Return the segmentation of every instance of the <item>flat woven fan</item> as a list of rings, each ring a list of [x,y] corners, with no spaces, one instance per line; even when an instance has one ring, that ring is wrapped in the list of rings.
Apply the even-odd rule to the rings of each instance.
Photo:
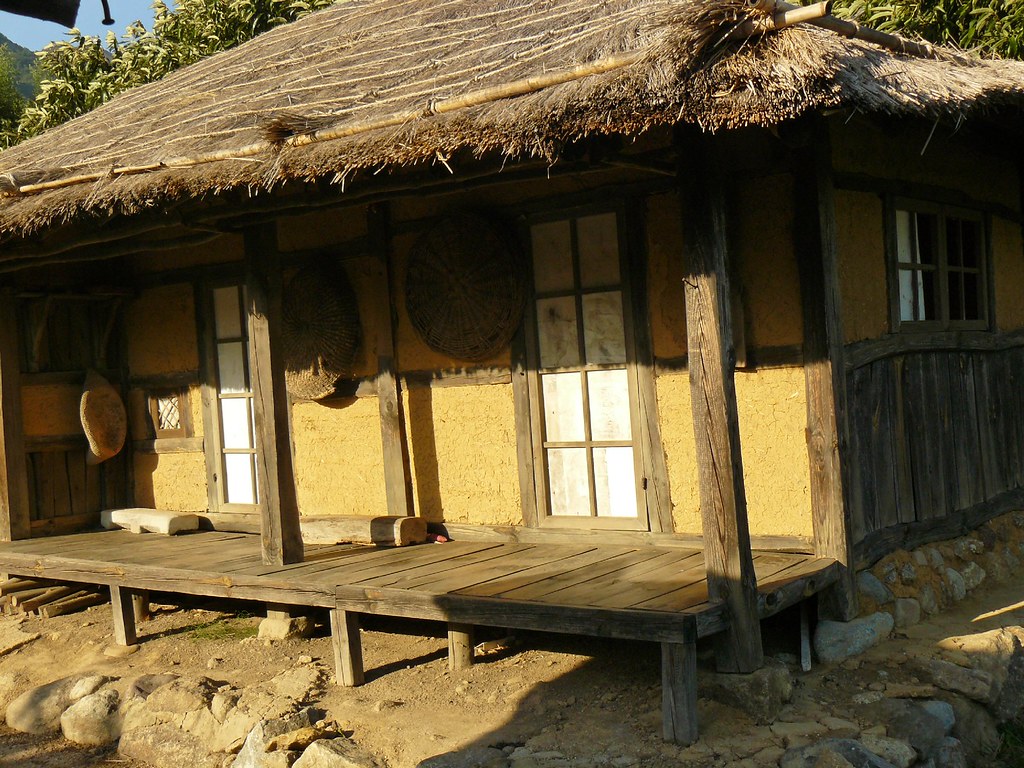
[[[513,238],[480,216],[473,214],[459,214],[442,220],[418,239],[410,253],[405,288],[407,309],[411,322],[420,336],[431,349],[459,360],[479,361],[491,358],[506,347],[519,326],[525,305],[525,288],[523,274]]]
[[[292,397],[308,400],[320,399],[332,394],[339,379],[351,375],[360,340],[360,322],[355,294],[343,270],[314,266],[305,268],[296,273],[285,288],[282,299],[282,331],[287,388]]]
[[[104,377],[94,370],[88,370],[86,376],[80,403],[80,420],[90,448],[86,456],[87,464],[96,465],[111,458],[120,452],[125,442],[127,430],[127,414],[119,393]]]

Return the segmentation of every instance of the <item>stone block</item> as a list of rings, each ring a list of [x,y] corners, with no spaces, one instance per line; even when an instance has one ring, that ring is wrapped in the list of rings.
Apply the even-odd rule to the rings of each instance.
[[[983,671],[965,668],[947,661],[932,659],[926,664],[935,685],[948,691],[961,694],[981,703],[990,703],[994,698],[994,681],[991,675]]]
[[[181,532],[198,530],[199,520],[197,515],[170,511],[140,508],[101,510],[101,524],[106,529],[120,528],[127,529],[135,533],[151,532],[166,535],[173,535]]]
[[[287,618],[267,617],[260,622],[258,633],[259,639],[280,640],[308,639],[313,633],[315,627],[313,621],[307,617],[291,617]]]
[[[879,606],[887,604],[893,600],[893,593],[873,574],[869,571],[862,571],[857,574],[856,579],[859,593],[875,602]]]
[[[64,711],[60,718],[61,731],[66,739],[77,744],[91,746],[99,746],[112,743],[118,740],[121,730],[121,719],[118,712],[120,697],[116,690],[106,689],[84,696]]]
[[[921,618],[921,606],[917,599],[911,598],[897,598],[894,603],[894,609],[893,614],[895,627],[900,628],[905,628],[919,623]]]
[[[785,665],[779,662],[767,661],[765,666],[749,674],[735,674],[715,673],[698,676],[699,691],[701,696],[716,700],[745,712],[758,723],[765,724],[774,720],[785,703],[791,699],[793,688],[792,676]]]
[[[964,578],[959,571],[952,568],[945,568],[945,580],[948,585],[950,595],[954,601],[958,602],[963,600],[966,596],[967,590],[966,584]]]
[[[965,584],[968,591],[975,589],[983,582],[987,575],[984,569],[975,563],[970,562],[963,565],[962,572]]]
[[[839,622],[827,620],[819,622],[814,634],[813,643],[815,652],[820,660],[825,663],[835,663],[862,653],[888,636],[894,626],[894,619],[889,613],[880,612],[848,622]]]

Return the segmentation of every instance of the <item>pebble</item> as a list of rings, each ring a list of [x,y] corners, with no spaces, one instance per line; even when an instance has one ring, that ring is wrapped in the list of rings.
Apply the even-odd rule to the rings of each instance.
[[[306,655],[300,655],[297,660],[299,664],[311,664],[314,660],[312,656]]]

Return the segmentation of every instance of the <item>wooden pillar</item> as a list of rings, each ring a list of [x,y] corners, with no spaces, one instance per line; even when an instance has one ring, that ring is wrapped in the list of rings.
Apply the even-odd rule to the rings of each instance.
[[[11,291],[5,290],[0,296],[0,540],[7,541],[31,537],[26,459],[22,427],[22,410],[20,376],[19,332],[15,300]]]
[[[133,594],[131,590],[125,587],[111,585],[109,589],[112,607],[114,632],[114,643],[120,646],[128,646],[137,644],[137,635],[133,602]]]
[[[390,270],[390,205],[385,202],[369,205],[367,212],[367,223],[371,249],[377,259],[381,286],[378,292],[377,311],[375,322],[377,334],[377,350],[378,372],[376,378],[376,389],[379,406],[388,515],[405,516],[413,515],[412,490],[401,393],[395,367],[395,359]]]
[[[358,614],[338,608],[330,610],[330,620],[337,681],[340,685],[351,687],[362,685],[365,681]]]
[[[474,626],[449,622],[448,629],[448,662],[449,670],[456,671],[469,668],[473,664],[474,641]]]
[[[281,306],[282,280],[275,225],[271,223],[245,230],[247,278],[250,368],[255,416],[258,479],[260,499],[263,562],[270,564],[283,564],[303,561],[303,552],[293,466],[294,462],[290,425],[290,405],[279,344],[282,315]]]
[[[812,128],[809,144],[796,150],[794,190],[795,245],[800,278],[803,319],[803,350],[807,407],[807,442],[810,467],[810,487],[815,555],[836,559],[842,566],[840,580],[822,595],[821,606],[825,614],[841,620],[851,620],[857,613],[850,511],[844,490],[849,488],[849,478],[844,478],[844,467],[849,461],[846,413],[846,378],[838,276],[834,195],[827,125],[819,121]]]
[[[757,602],[757,590],[750,546],[734,378],[734,352],[731,328],[725,181],[713,136],[684,133],[678,150],[687,161],[681,171],[683,176],[684,244],[687,264],[684,291],[686,306],[688,366],[697,460],[705,558],[710,599],[725,602],[729,609],[730,627],[716,647],[718,668],[728,672],[750,672],[761,666],[763,658]]]
[[[697,684],[696,643],[691,641],[683,643],[662,642],[662,694],[663,736],[666,741],[689,745],[696,741],[698,737],[697,706]]]

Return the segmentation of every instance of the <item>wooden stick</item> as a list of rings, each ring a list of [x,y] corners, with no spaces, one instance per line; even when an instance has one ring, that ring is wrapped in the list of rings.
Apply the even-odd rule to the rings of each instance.
[[[35,589],[47,586],[45,582],[38,581],[27,579],[20,579],[14,578],[0,584],[0,596],[11,595],[15,593],[31,589]]]
[[[42,606],[39,610],[41,617],[50,618],[75,612],[93,606],[108,602],[108,597],[99,593],[90,593],[82,592],[63,600]]]
[[[36,610],[46,604],[51,603],[74,594],[79,591],[77,587],[60,586],[49,589],[41,595],[30,599],[19,601],[18,604],[25,612],[31,612]]]
[[[27,601],[45,594],[50,588],[45,586],[37,588],[25,590],[14,593],[11,597],[12,606],[18,607]]]
[[[815,19],[809,19],[807,22],[847,37],[859,39],[899,53],[913,55],[924,58],[937,58],[935,49],[931,44],[914,42],[899,36],[863,26],[855,21],[835,18],[831,15]],[[802,7],[782,0],[748,0],[754,3],[774,3],[775,12],[796,10]]]

